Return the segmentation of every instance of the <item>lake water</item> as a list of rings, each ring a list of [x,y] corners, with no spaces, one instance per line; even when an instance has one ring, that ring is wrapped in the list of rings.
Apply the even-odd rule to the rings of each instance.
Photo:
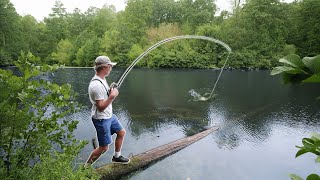
[[[293,85],[282,85],[279,76],[270,76],[270,71],[224,71],[218,83],[215,91],[216,97],[208,102],[194,101],[188,91],[192,89],[201,94],[210,93],[220,71],[214,70],[166,69],[133,69],[121,86],[119,97],[113,103],[115,113],[127,131],[126,139],[123,145],[122,154],[126,155],[140,153],[198,132],[205,126],[218,126],[219,130],[201,140],[154,164],[123,179],[143,180],[156,179],[231,180],[235,179],[248,180],[277,180],[290,179],[288,173],[295,173],[305,178],[309,174],[315,173],[320,174],[320,165],[315,162],[316,155],[308,154],[295,158],[295,154],[299,149],[294,146],[302,144],[301,139],[305,137],[309,137],[311,132],[320,132],[320,102],[315,99],[320,96],[320,86],[315,84]],[[54,81],[60,83],[70,83],[79,95],[79,100],[85,107],[82,111],[69,118],[79,119],[80,122],[75,134],[77,138],[90,141],[95,137],[95,131],[90,118],[90,111],[91,105],[88,99],[87,88],[89,82],[94,73],[93,68],[83,69],[67,69],[60,70],[51,77]],[[111,145],[109,151],[102,156],[93,166],[98,167],[109,163],[115,146]],[[110,83],[117,80],[125,69],[114,68],[107,80]],[[83,163],[93,149],[90,142],[83,150],[79,157],[79,163]]]

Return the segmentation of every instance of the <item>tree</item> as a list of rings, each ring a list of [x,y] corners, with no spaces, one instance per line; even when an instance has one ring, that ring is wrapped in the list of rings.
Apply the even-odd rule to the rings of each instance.
[[[246,25],[247,37],[251,37],[246,40],[245,44],[246,48],[258,50],[261,55],[269,56],[282,50],[282,48],[285,42],[286,32],[283,25],[285,21],[282,14],[284,13],[281,7],[279,0],[253,0],[244,5],[244,16]]]
[[[108,55],[111,58],[118,63],[119,66],[125,66],[128,64],[128,60],[127,53],[129,52],[132,45],[135,44],[134,42],[138,41],[140,45],[140,42],[137,37],[132,37],[132,33],[130,29],[127,28],[125,22],[127,21],[125,16],[123,12],[120,12],[117,19],[117,23],[108,31],[106,31],[102,39],[101,40],[101,51],[100,53]]]
[[[100,42],[101,40],[96,36],[94,32],[83,31],[76,39],[73,44],[73,54],[75,54],[69,58],[73,61],[70,63],[79,66],[92,66],[93,59],[99,54],[100,50]]]
[[[277,60],[283,52],[286,45],[286,40],[288,36],[288,29],[286,24],[287,20],[287,15],[286,6],[285,6],[277,0],[251,0],[242,6],[241,11],[237,11],[229,18],[222,22],[220,34],[221,34],[221,39],[232,47],[234,53],[230,57],[230,63],[236,63],[231,66],[239,67],[265,68],[269,68],[278,64]],[[246,60],[245,64],[240,60]],[[238,59],[241,55],[243,58]]]
[[[297,22],[298,26],[299,32],[296,36],[297,41],[295,44],[297,48],[298,46],[298,53],[304,56],[313,56],[317,54],[319,54],[320,50],[320,20],[319,22],[320,16],[320,1],[310,0],[304,0],[299,3],[300,8],[298,12]]]
[[[53,52],[51,55],[51,59],[58,64],[67,65],[71,65],[71,59],[73,51],[73,45],[67,38],[66,40],[62,40],[58,43],[56,52]]]
[[[67,13],[66,12],[66,8],[65,8],[63,3],[59,0],[56,0],[54,6],[51,10],[52,10],[52,13],[49,14],[49,17],[52,18],[56,18],[65,17]]]
[[[134,44],[140,41],[140,40],[145,34],[145,32],[148,26],[148,23],[152,16],[152,0],[128,0],[127,2],[126,11],[122,13],[118,23],[124,26],[120,29],[127,29],[126,36],[127,34],[127,40],[131,43],[129,44]]]
[[[92,39],[87,40],[83,46],[79,49],[78,50],[77,54],[76,63],[80,66],[84,67],[88,67],[93,66],[93,60],[99,55],[100,39],[99,39],[96,37],[95,37]]]
[[[151,17],[147,21],[148,28],[149,27],[157,27],[161,24],[170,23],[175,23],[179,21],[179,19],[177,10],[177,3],[173,0],[159,0],[157,1],[153,0],[152,2],[151,0],[152,13]]]
[[[57,0],[59,1],[55,1],[54,7],[51,9],[52,11],[53,12],[49,14],[49,17],[44,19],[44,21],[46,24],[47,30],[49,31],[48,33],[54,37],[57,41],[56,43],[60,41],[61,39],[65,39],[68,35],[67,30],[67,23],[66,19],[67,15],[66,9],[61,1]]]
[[[149,43],[148,45],[156,43],[164,39],[175,36],[182,35],[182,32],[178,24],[176,23],[163,23],[156,27],[152,27],[148,28],[146,32]]]
[[[84,64],[85,59],[91,57],[86,57],[86,47],[92,47],[92,39],[98,38],[99,45],[95,52],[91,49],[89,54],[106,54],[119,63],[120,66],[126,66],[130,61],[132,47],[138,45],[144,50],[153,43],[177,34],[198,34],[217,38],[228,44],[234,52],[230,56],[230,66],[237,68],[269,68],[278,65],[277,59],[291,53],[298,53],[304,55],[313,56],[319,52],[319,19],[319,2],[314,0],[296,1],[292,3],[283,3],[279,0],[227,0],[235,6],[232,12],[223,11],[219,16],[215,16],[217,8],[214,0],[128,0],[126,9],[117,13],[114,7],[105,5],[101,8],[93,7],[88,8],[86,12],[81,13],[79,9],[74,9],[73,13],[67,13],[65,8],[61,1],[56,1],[49,16],[42,22],[37,22],[31,16],[19,17],[11,3],[7,0],[0,0],[3,5],[0,10],[0,64],[10,64],[11,59],[18,56],[21,50],[30,51],[47,63],[52,64],[57,62],[57,57],[53,58],[52,54],[57,52],[61,41],[68,39],[74,47],[70,57],[72,66],[77,63]],[[193,48],[199,59],[205,59],[206,63],[196,67],[201,67],[212,60],[216,62],[214,66],[219,66],[221,57],[213,53],[221,52],[220,47],[207,43],[200,42],[192,45],[198,46]],[[177,29],[170,29],[173,24]],[[185,48],[190,45],[183,44]],[[159,34],[149,35],[155,32]],[[174,56],[168,55],[172,59]]]
[[[111,27],[112,27],[116,17],[115,14],[115,7],[113,6],[108,6],[104,5],[102,9],[97,9],[96,13],[95,14],[91,20],[89,25],[88,30],[94,32],[97,36],[98,37],[102,37],[105,32],[111,29]]]
[[[9,64],[13,64],[12,59],[17,58],[19,54],[20,50],[19,45],[20,38],[19,29],[19,20],[20,18],[18,14],[17,14],[13,5],[9,0],[0,0],[0,54],[0,62],[5,62],[6,60]]]
[[[19,41],[21,45],[21,50],[26,52],[31,51],[29,52],[36,53],[37,51],[37,47],[39,43],[40,43],[38,34],[39,32],[39,26],[37,21],[34,17],[30,15],[25,15],[27,16],[22,17],[20,21],[21,27],[21,31],[23,35],[21,36],[21,40]]]
[[[73,13],[67,15],[66,21],[67,21],[68,34],[71,36],[67,38],[69,39],[72,40],[75,40],[77,36],[81,34],[81,32],[85,30],[89,25],[89,21],[85,14],[84,14],[79,11],[81,10],[77,8],[75,9],[74,9]]]
[[[227,52],[225,48],[215,43],[206,41],[197,41],[199,42],[194,42],[193,47],[194,45],[195,49],[199,54],[202,58],[202,64],[208,67],[212,66],[214,64],[213,68],[214,67],[222,67],[222,65],[226,59],[227,58],[223,56]],[[206,25],[199,26],[196,31],[196,34],[204,36],[213,37],[211,38],[220,39],[221,37],[220,33],[221,31],[221,27],[214,24],[204,24]]]
[[[129,63],[131,63],[127,65],[129,65],[141,54],[144,52],[141,47],[137,44],[134,44],[128,53],[129,61],[130,59]]]
[[[68,37],[68,33],[67,24],[66,18],[67,14],[63,4],[61,1],[55,1],[55,5],[52,9],[52,13],[49,14],[49,17],[44,19],[45,26],[44,31],[44,36],[40,38],[44,40],[40,42],[42,42],[41,44],[43,53],[42,58],[46,58],[46,61],[50,63],[51,62],[52,64],[52,59],[50,59],[50,54],[57,49],[56,48],[56,47],[59,41]]]
[[[217,8],[213,0],[182,0],[178,2],[180,7],[181,15],[180,13],[182,23],[186,23],[190,24],[190,26],[195,28],[193,30],[200,25],[213,22],[215,18],[214,18]]]

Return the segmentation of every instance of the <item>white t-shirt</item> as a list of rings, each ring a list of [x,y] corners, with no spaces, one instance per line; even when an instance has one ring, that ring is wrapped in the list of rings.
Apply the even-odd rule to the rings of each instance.
[[[88,88],[89,98],[92,104],[91,113],[91,117],[97,119],[108,119],[112,117],[112,103],[102,112],[99,111],[96,106],[96,100],[103,100],[108,98],[107,91],[108,89],[109,91],[109,86],[106,80],[105,79],[101,79],[99,76],[95,75],[92,79],[90,83]]]

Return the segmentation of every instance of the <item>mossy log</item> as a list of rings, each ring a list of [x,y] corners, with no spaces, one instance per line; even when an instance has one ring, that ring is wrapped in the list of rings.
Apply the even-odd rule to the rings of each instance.
[[[218,127],[212,127],[194,135],[186,137],[164,145],[134,156],[130,158],[131,160],[129,164],[108,164],[104,166],[97,168],[96,171],[101,175],[101,179],[107,179],[109,180],[114,179],[118,179],[135,171],[146,167],[157,161],[166,157],[178,151],[199,140],[210,134],[218,129]]]

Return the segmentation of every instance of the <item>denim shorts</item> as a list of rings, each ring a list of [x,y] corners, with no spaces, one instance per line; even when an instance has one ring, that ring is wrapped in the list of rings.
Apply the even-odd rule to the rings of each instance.
[[[112,143],[112,135],[117,132],[123,129],[123,127],[121,123],[119,121],[117,117],[118,116],[112,115],[113,116],[109,119],[96,119],[92,118],[92,120],[96,130],[99,144],[99,146],[106,146]]]

